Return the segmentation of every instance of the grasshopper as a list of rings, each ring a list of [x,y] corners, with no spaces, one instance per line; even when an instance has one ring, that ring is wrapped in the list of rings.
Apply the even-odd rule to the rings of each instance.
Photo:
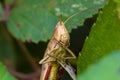
[[[60,65],[66,69],[68,65],[67,64],[65,61],[68,59],[75,59],[76,57],[70,49],[68,49],[70,37],[68,32],[65,27],[63,22],[62,21],[61,19],[60,22],[58,22],[55,28],[52,39],[50,41],[45,52],[44,58],[38,63],[43,64],[42,67],[41,75],[40,80],[56,80],[57,76],[57,72],[59,69]],[[71,58],[69,55],[67,58],[66,54],[66,50],[69,54],[70,52]],[[71,70],[71,66],[69,66],[70,68]],[[49,71],[50,70],[52,71]],[[74,72],[73,73],[74,75]]]
[[[57,24],[54,30],[53,36],[52,37],[49,43],[48,44],[48,45],[43,58],[39,63],[40,64],[42,64],[42,69],[40,77],[40,80],[58,80],[58,75],[57,75],[59,70],[61,66],[66,70],[73,80],[76,80],[76,77],[75,72],[71,65],[66,61],[69,59],[76,59],[76,57],[72,51],[68,48],[70,44],[69,41],[70,43],[70,37],[68,32],[67,29],[66,29],[64,24],[70,19],[74,16],[78,14],[79,12],[75,14],[70,17],[64,22],[63,22],[61,17],[60,20]],[[86,8],[84,11],[87,10]],[[69,54],[69,56],[66,55]]]

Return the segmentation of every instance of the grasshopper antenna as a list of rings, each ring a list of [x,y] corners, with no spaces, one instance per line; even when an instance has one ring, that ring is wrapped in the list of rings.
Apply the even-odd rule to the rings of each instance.
[[[80,13],[84,12],[90,8],[85,8],[84,10],[80,11],[76,12],[78,13],[73,14],[68,18],[64,21],[64,24],[72,18]]]
[[[62,24],[62,13],[60,16],[60,24]]]

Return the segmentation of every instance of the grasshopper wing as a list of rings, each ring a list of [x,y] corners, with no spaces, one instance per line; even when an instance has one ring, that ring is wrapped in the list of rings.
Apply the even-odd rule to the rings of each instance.
[[[66,70],[73,80],[76,80],[76,76],[74,68],[69,64],[66,63],[66,62],[59,60],[56,61]]]

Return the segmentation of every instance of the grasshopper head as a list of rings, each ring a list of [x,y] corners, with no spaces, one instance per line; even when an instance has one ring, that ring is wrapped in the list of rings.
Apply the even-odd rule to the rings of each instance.
[[[68,32],[64,25],[65,24],[61,21],[59,22],[58,22],[55,28],[54,33],[54,38],[58,41],[60,41],[63,45],[68,46],[69,44],[70,37]]]

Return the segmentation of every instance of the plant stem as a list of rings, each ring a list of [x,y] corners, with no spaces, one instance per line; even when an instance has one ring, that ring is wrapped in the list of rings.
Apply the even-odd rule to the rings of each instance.
[[[30,53],[24,44],[19,40],[18,41],[17,40],[18,44],[20,47],[24,55],[31,65],[34,69],[36,71],[37,71],[39,67],[35,62],[30,54]]]

